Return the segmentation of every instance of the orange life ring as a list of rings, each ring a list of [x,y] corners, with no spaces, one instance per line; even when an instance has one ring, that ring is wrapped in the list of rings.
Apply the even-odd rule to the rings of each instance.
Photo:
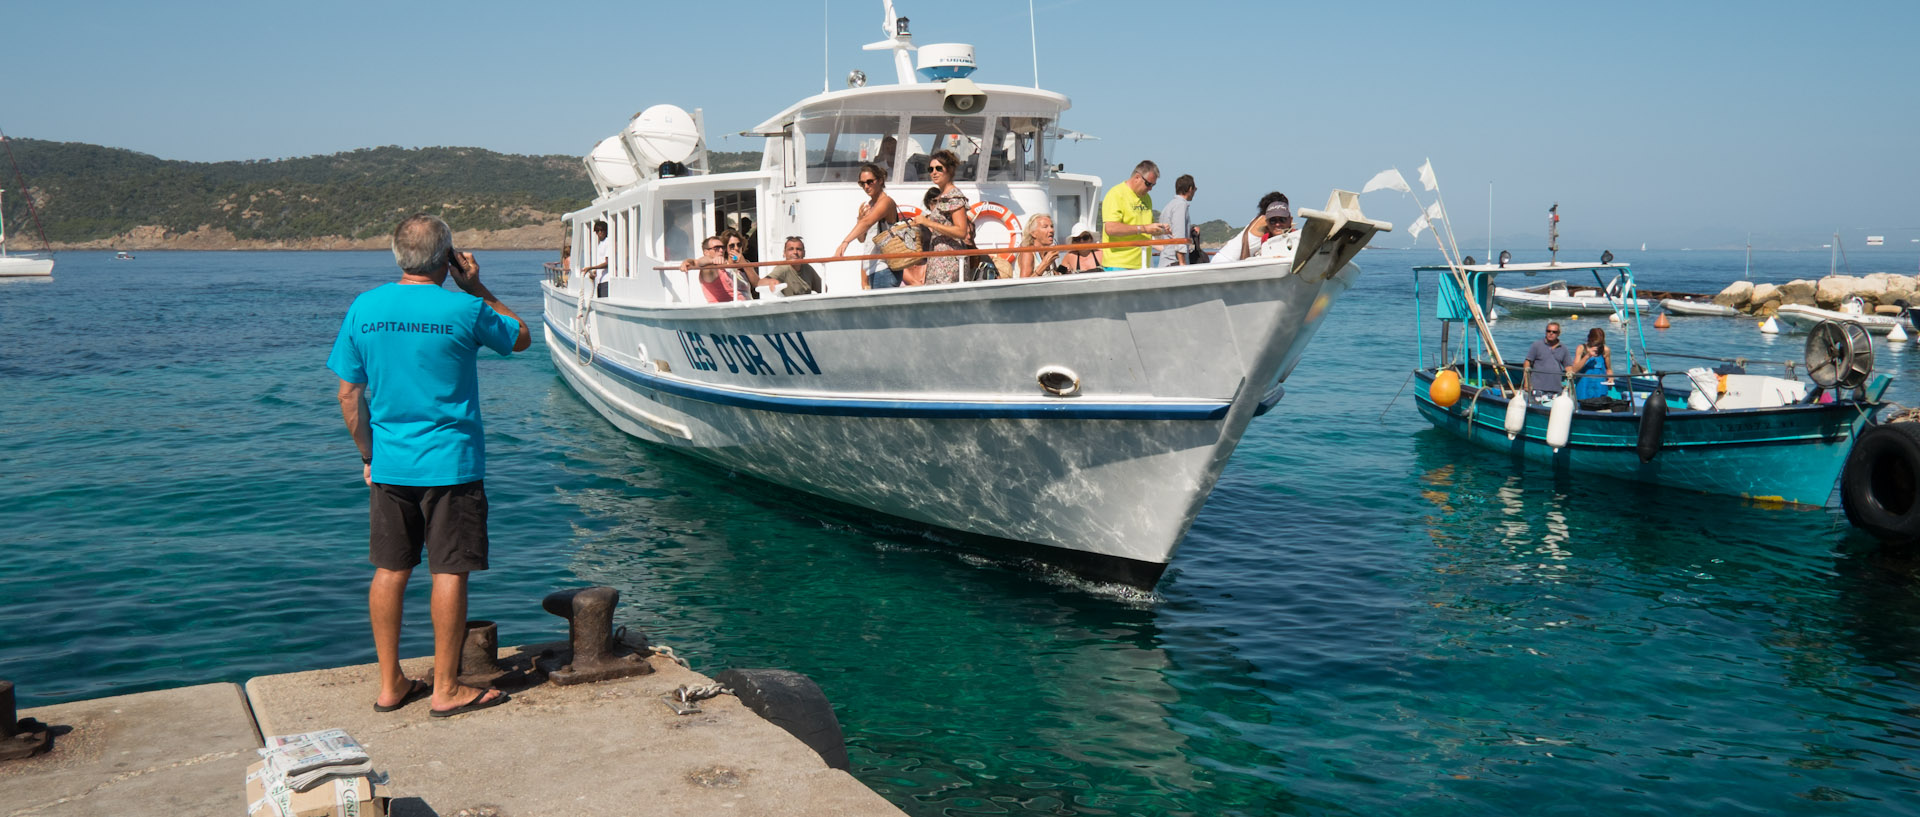
[[[1020,219],[1009,208],[996,202],[980,201],[968,209],[975,226],[976,235],[979,222],[984,220],[997,223],[1003,226],[1008,234],[1007,247],[1017,246],[1022,236]],[[1016,253],[994,254],[995,259],[1004,261],[1017,267],[1015,260]]]

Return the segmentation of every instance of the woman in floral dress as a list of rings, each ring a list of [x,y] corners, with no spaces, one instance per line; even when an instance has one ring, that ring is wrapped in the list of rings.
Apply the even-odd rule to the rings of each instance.
[[[927,229],[931,235],[929,251],[966,249],[970,247],[971,221],[968,198],[954,187],[953,181],[960,162],[951,150],[939,150],[929,158],[929,173],[938,190],[927,211],[914,219],[915,223]],[[959,283],[967,258],[959,256],[928,258],[925,285]]]

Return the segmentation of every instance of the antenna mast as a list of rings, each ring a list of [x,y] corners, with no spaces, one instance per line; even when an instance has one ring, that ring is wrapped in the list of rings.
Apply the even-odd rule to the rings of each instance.
[[[1550,218],[1549,223],[1550,232],[1549,237],[1550,263],[1557,263],[1557,253],[1558,225],[1560,218],[1557,213],[1558,205],[1556,201],[1549,209]]]
[[[1037,40],[1037,27],[1034,14],[1033,0],[1029,0],[1030,34],[1030,44],[1032,48],[1033,60],[1034,86],[1037,90],[1040,86],[1038,79]]]

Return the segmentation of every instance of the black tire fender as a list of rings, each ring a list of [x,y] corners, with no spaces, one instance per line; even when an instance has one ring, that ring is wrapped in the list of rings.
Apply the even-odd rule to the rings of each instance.
[[[1641,463],[1650,463],[1660,451],[1667,408],[1663,389],[1657,388],[1645,398],[1642,408],[1638,431],[1636,450]]]
[[[1920,540],[1920,422],[1896,422],[1869,426],[1858,435],[1843,467],[1841,478],[1841,498],[1844,511],[1850,523],[1882,540],[1906,543]]]
[[[752,711],[800,740],[819,754],[830,768],[849,772],[850,762],[842,730],[827,698],[817,684],[804,675],[793,671],[776,669],[730,669],[715,675],[715,681],[725,686]]]

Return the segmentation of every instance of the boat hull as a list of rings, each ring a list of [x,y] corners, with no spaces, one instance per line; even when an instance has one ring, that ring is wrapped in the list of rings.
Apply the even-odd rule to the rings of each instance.
[[[1610,313],[1618,309],[1637,310],[1644,313],[1651,309],[1651,304],[1644,299],[1614,300],[1610,302],[1602,296],[1557,296],[1496,287],[1493,296],[1494,302],[1515,317],[1563,317]]]
[[[570,290],[546,284],[546,331],[556,368],[591,407],[632,436],[791,488],[963,535],[963,543],[1008,543],[1086,576],[1146,587],[1158,580],[1251,418],[1267,409],[1329,307],[1360,271],[1344,262],[1336,275],[1316,258],[1296,274],[1278,262],[1231,263],[1203,271],[1120,273],[891,290],[691,308],[595,301],[584,314]],[[1061,397],[1043,392],[1036,374],[1051,367],[1077,377],[1078,393]]]
[[[1741,314],[1737,309],[1709,302],[1692,301],[1673,298],[1661,300],[1661,305],[1670,313],[1678,315],[1695,316],[1734,317]]]
[[[1508,401],[1489,389],[1474,401],[1475,390],[1468,388],[1451,408],[1437,405],[1428,394],[1434,372],[1425,369],[1419,373],[1422,388],[1415,394],[1419,412],[1433,425],[1483,447],[1554,468],[1555,472],[1593,474],[1674,488],[1812,506],[1827,506],[1865,412],[1850,403],[1795,405],[1775,408],[1704,411],[1668,409],[1660,451],[1651,462],[1641,463],[1637,451],[1639,413],[1575,412],[1567,444],[1556,451],[1545,443],[1549,411],[1543,406],[1529,406],[1524,432],[1509,440],[1503,424]]]
[[[1811,330],[1815,325],[1828,320],[1842,323],[1849,322],[1859,323],[1869,333],[1881,335],[1889,334],[1897,326],[1906,325],[1901,317],[1884,315],[1849,313],[1801,305],[1786,305],[1779,308],[1776,315],[1779,322],[1794,331],[1803,332]]]
[[[28,256],[8,256],[0,258],[0,278],[11,277],[40,277],[51,276],[54,264],[54,259],[40,258]]]

